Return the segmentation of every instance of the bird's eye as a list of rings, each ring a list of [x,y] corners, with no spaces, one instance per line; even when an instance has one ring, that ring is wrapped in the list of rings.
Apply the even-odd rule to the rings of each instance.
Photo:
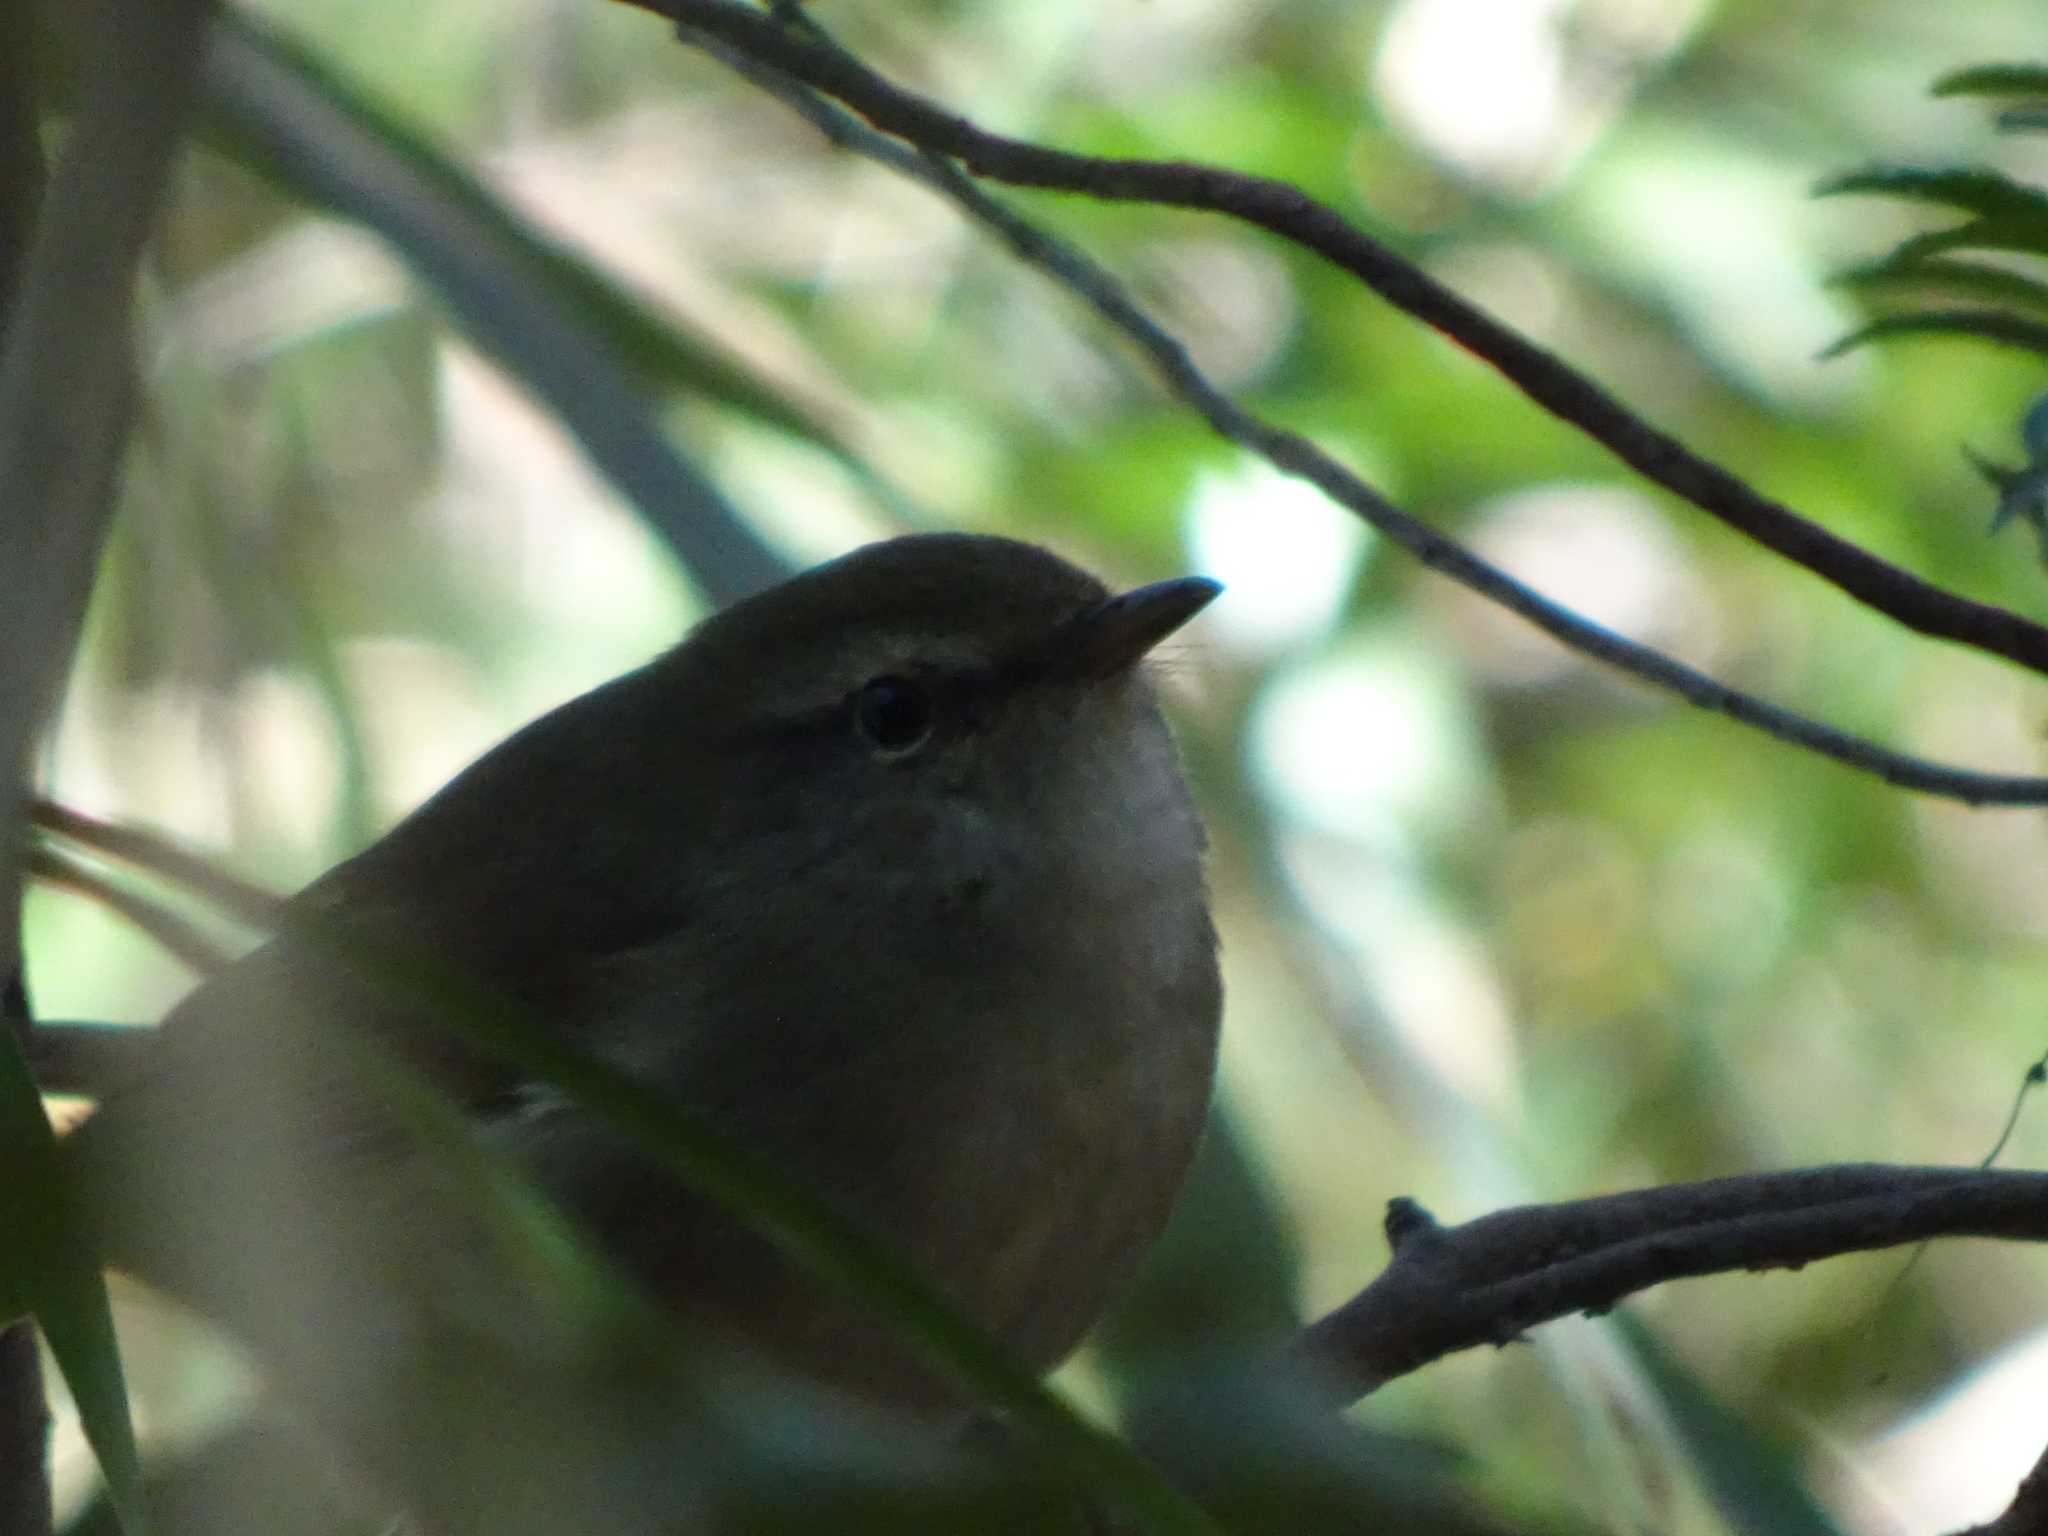
[[[854,699],[854,716],[861,733],[877,748],[890,753],[905,753],[920,744],[929,734],[933,723],[933,706],[928,692],[916,683],[894,675],[875,678],[861,687]]]

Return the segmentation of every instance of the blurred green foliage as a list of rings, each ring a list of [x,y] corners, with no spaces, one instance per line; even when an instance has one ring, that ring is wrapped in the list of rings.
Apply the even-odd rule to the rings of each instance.
[[[1132,1312],[1066,1380],[1087,1401],[1208,1446],[1274,1439],[1301,1459],[1248,1457],[1218,1503],[1280,1519],[1259,1489],[1297,1492],[1331,1530],[1440,1489],[1419,1529],[1457,1529],[1475,1497],[1511,1527],[1727,1529],[1731,1424],[1766,1468],[1796,1461],[1845,1529],[1869,1529],[1872,1487],[1930,1530],[2000,1507],[2038,1443],[1942,1505],[1865,1442],[2040,1325],[2041,1263],[2025,1250],[1937,1249],[1893,1295],[1899,1255],[1672,1287],[1634,1306],[1659,1344],[1650,1370],[1614,1331],[1557,1324],[1527,1348],[1451,1360],[1375,1396],[1337,1447],[1270,1412],[1161,1414],[1161,1383],[1204,1379],[1201,1352],[1337,1303],[1377,1271],[1383,1202],[1408,1192],[1451,1221],[1506,1203],[1818,1160],[1975,1161],[2046,1036],[2048,834],[2038,815],[1923,802],[1613,679],[1364,538],[1349,544],[1166,398],[1086,312],[916,191],[827,149],[788,114],[636,10],[586,0],[433,6],[270,0],[261,13],[350,91],[503,200],[683,460],[797,564],[917,520],[1037,537],[1128,581],[1204,564],[1234,591],[1167,673],[1210,820],[1231,994],[1224,1092],[1230,1130]],[[1883,198],[1808,200],[1844,167],[1986,165],[2005,187],[2042,186],[2038,136],[2000,133],[1980,102],[1929,97],[1936,75],[2039,46],[2038,15],[2022,0],[1930,7],[1908,0],[1547,0],[1223,5],[1217,0],[830,0],[820,12],[857,53],[988,125],[1082,151],[1202,158],[1295,180],[1770,494],[1930,579],[2035,616],[2048,609],[2040,566],[1981,536],[1991,502],[1958,445],[2006,458],[2040,359],[1939,335],[1821,360],[1863,317],[1829,277],[1922,232],[1924,217]],[[173,829],[251,875],[289,886],[354,848],[511,725],[665,645],[704,606],[694,576],[473,332],[431,267],[207,143],[188,155],[147,286],[144,425],[46,785],[60,800]],[[1631,479],[1610,457],[1333,270],[1218,219],[1018,194],[1015,203],[1107,261],[1223,384],[1565,603],[1788,706],[1930,757],[2041,772],[2048,715],[2011,671],[1916,639]],[[150,1018],[187,979],[85,904],[45,894],[30,909],[37,1005],[51,1016]],[[198,1368],[136,1326],[137,1388],[153,1422],[175,1425]],[[2038,1161],[2048,1129],[2030,1115],[2007,1157]],[[1687,1438],[1717,1402],[1712,1458]],[[1904,168],[1861,190],[1931,189]]]

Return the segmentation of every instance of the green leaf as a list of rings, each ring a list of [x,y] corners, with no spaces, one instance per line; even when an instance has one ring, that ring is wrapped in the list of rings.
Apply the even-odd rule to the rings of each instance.
[[[359,139],[391,156],[444,206],[449,221],[468,221],[515,257],[523,274],[572,320],[609,349],[619,364],[657,385],[714,402],[812,443],[836,461],[878,501],[903,515],[910,512],[903,495],[835,429],[828,410],[805,410],[723,351],[664,319],[610,274],[541,232],[435,145],[296,45],[237,11],[226,10],[216,26],[230,66],[240,54],[291,82]],[[310,174],[298,153],[276,154],[278,123],[238,108],[236,92],[216,92],[208,98],[217,147],[258,175],[283,181],[299,193],[361,220],[391,241],[444,296],[486,349],[505,355],[490,339],[500,323],[492,295],[448,261],[403,218],[394,184]]]
[[[1912,336],[1961,336],[1998,343],[2048,355],[2048,323],[1996,310],[1921,311],[1884,317],[1854,331],[1831,345],[1820,355],[1831,359],[1876,341]]]
[[[1924,169],[1903,167],[1875,166],[1829,178],[1815,188],[1815,196],[1878,195],[1946,206],[2028,234],[2032,248],[2048,250],[2048,194],[1992,170],[1981,168]]]
[[[126,1531],[139,1534],[147,1529],[140,1470],[109,1301],[103,1279],[70,1200],[55,1141],[35,1083],[13,1029],[0,1026],[0,1167],[8,1171],[0,1201],[0,1313],[33,1313],[76,1402],[83,1430],[105,1476],[109,1497]]]
[[[1687,1367],[1664,1349],[1660,1341],[1630,1310],[1617,1311],[1613,1323],[1654,1386],[1673,1427],[1714,1506],[1733,1530],[1745,1536],[1841,1536],[1807,1488],[1788,1457],[1718,1402]]]
[[[2048,256],[2048,247],[2037,228],[2012,221],[1987,219],[1974,219],[1953,228],[1930,231],[1909,238],[1894,248],[1889,260],[1907,264],[1920,263],[1949,253],[1968,250],[2007,251]]]
[[[2048,96],[2048,66],[2017,64],[1992,64],[1964,68],[1938,78],[1931,88],[1931,94],[1938,98],[1968,95],[2008,96],[2015,95],[2033,95]]]
[[[658,318],[611,277],[533,228],[477,179],[391,113],[283,37],[232,11],[218,24],[232,43],[287,74],[357,132],[395,157],[452,212],[474,220],[518,253],[553,299],[614,348],[621,362],[643,373],[809,437],[815,425],[720,352]],[[225,93],[211,99],[228,133],[222,146],[258,174],[283,176],[297,190],[363,218],[407,250],[402,233],[383,227],[373,194],[345,202],[332,198],[334,188],[295,172],[294,163],[261,155],[265,125]]]
[[[2048,283],[2009,269],[1937,255],[1927,256],[1901,250],[1871,263],[1842,272],[1831,279],[1836,285],[1850,288],[1913,287],[1934,289],[1956,298],[1978,300],[1989,306],[2026,308],[2048,314]]]
[[[676,335],[664,333],[615,287],[537,235],[424,143],[344,89],[314,62],[248,16],[229,8],[215,22],[203,83],[210,118],[271,174],[303,194],[377,231],[434,287],[475,342],[543,399],[605,474],[633,501],[715,603],[724,603],[772,584],[787,574],[784,561],[664,437],[622,361],[618,337],[629,334],[640,355],[688,373],[693,387],[790,422],[788,409]]]

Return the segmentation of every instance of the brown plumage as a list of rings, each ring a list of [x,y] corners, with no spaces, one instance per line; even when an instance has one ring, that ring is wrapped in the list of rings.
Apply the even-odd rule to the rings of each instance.
[[[1221,1001],[1196,818],[1140,658],[1214,594],[1207,582],[1166,583],[1122,599],[1046,551],[1006,540],[953,535],[904,538],[857,552],[713,617],[667,655],[542,717],[484,756],[383,839],[300,893],[295,918],[424,949],[548,1019],[579,1045],[655,1083],[859,1221],[1035,1369],[1055,1364],[1098,1316],[1165,1223],[1207,1109]],[[356,1193],[353,1169],[386,1167],[396,1137],[335,1040],[361,1030],[422,1071],[661,1302],[741,1336],[799,1370],[884,1400],[931,1405],[949,1396],[878,1324],[794,1270],[712,1204],[641,1161],[604,1122],[553,1090],[520,1079],[289,933],[201,988],[166,1019],[156,1068],[112,1092],[86,1140],[127,1198],[109,1228],[136,1258],[231,1306],[260,1293],[276,1328],[321,1288],[366,1290],[423,1262],[441,1238],[404,1232],[397,1256],[355,1271],[365,1232],[433,1201],[402,1181],[340,1235],[323,1225],[322,1203]]]

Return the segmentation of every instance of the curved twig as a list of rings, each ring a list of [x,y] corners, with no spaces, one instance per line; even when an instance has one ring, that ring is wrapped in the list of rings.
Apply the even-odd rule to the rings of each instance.
[[[277,922],[285,899],[275,892],[235,876],[159,834],[135,826],[109,823],[46,799],[37,799],[28,806],[29,823],[40,833],[75,843],[99,856],[131,866],[184,888],[242,924],[267,930]],[[148,932],[148,923],[137,922]]]
[[[684,26],[681,33],[793,107],[832,141],[922,181],[999,235],[1018,257],[1074,291],[1145,352],[1169,389],[1199,412],[1218,433],[1312,483],[1438,572],[1519,614],[1568,646],[1704,708],[1712,709],[1783,740],[1907,788],[1979,805],[2048,804],[2048,778],[1977,772],[1910,756],[1820,723],[1718,681],[1650,647],[1625,638],[1564,608],[1398,507],[1307,438],[1268,422],[1239,405],[1202,375],[1180,342],[1150,318],[1100,265],[990,197],[953,163],[875,131],[774,64]]]
[[[1348,271],[1385,299],[1494,367],[1535,403],[1598,441],[1637,472],[1915,632],[1967,645],[2048,675],[2048,628],[1998,607],[1946,591],[1799,515],[1636,415],[1585,375],[1476,307],[1369,237],[1328,206],[1287,182],[1198,163],[1097,157],[1061,151],[991,133],[882,78],[809,30],[797,32],[731,0],[625,0],[729,44],[849,106],[880,129],[955,159],[979,176],[1014,184],[1215,212],[1261,227]]]
[[[228,966],[233,956],[199,927],[155,903],[143,899],[63,853],[46,847],[31,849],[24,864],[31,881],[50,888],[67,891],[99,905],[128,922],[189,969],[203,978]],[[31,1043],[31,1054],[44,1031],[40,1022]]]

